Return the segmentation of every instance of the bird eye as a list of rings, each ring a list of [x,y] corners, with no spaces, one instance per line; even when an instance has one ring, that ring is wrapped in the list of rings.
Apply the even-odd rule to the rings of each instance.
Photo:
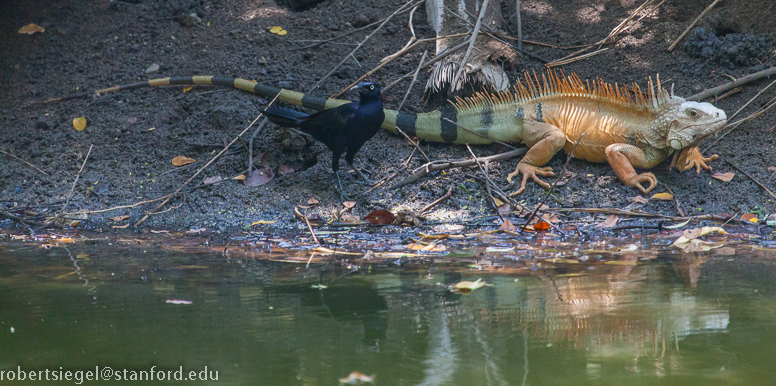
[[[370,85],[369,89],[372,90],[374,90],[374,85]]]

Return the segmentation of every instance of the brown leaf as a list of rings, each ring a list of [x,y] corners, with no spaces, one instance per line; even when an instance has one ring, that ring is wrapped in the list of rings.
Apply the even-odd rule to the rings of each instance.
[[[261,186],[271,181],[274,177],[272,169],[263,169],[259,170],[254,170],[251,176],[247,177],[243,181],[244,185],[251,187],[256,187]]]
[[[727,172],[729,173],[713,173],[711,177],[719,180],[725,182],[731,181],[735,175],[735,173],[731,172]]]
[[[284,175],[286,174],[290,174],[295,172],[295,170],[293,167],[286,165],[281,164],[278,169],[279,169],[279,172]]]
[[[546,213],[541,216],[543,220],[549,223],[556,223],[560,222],[560,221],[556,214],[555,214]]]
[[[615,226],[619,220],[619,219],[618,215],[613,214],[609,216],[604,221],[596,225],[595,227],[600,228],[611,228]]]
[[[501,204],[503,205],[499,205],[497,208],[498,213],[503,216],[504,215],[508,214],[510,212],[511,208],[509,204]]]
[[[770,166],[772,167],[768,167],[767,170],[771,172],[776,173],[776,166]]]
[[[342,203],[344,207],[349,209],[354,207],[356,204],[356,202],[354,201],[346,201]]]
[[[346,214],[341,216],[342,221],[346,223],[356,223],[360,221],[360,218],[357,216],[349,214]]]
[[[173,158],[172,163],[173,165],[178,167],[193,163],[197,161],[193,159],[185,156],[175,156],[177,157]]]
[[[307,204],[313,206],[318,204],[319,202],[318,200],[314,198],[310,198],[309,200],[308,198]]]
[[[628,200],[635,203],[639,203],[643,204],[648,202],[649,201],[648,199],[644,197],[639,195],[640,196],[629,197]]]
[[[126,215],[122,216],[117,216],[109,219],[117,222],[120,221],[126,220],[130,217]]]
[[[41,33],[45,31],[45,29],[33,23],[24,26],[19,29],[18,32],[20,34],[32,34],[40,32]]]
[[[504,231],[515,232],[517,231],[516,227],[507,219],[505,219],[502,223],[500,227],[500,229]]]
[[[363,219],[371,224],[385,225],[393,223],[395,219],[395,215],[389,211],[384,209],[380,209],[372,212],[363,218]]]
[[[222,177],[220,176],[212,176],[214,177],[209,177],[204,179],[203,184],[206,185],[213,184],[222,181]]]
[[[757,216],[751,213],[746,213],[741,216],[741,221],[756,223],[758,222],[758,220]]]

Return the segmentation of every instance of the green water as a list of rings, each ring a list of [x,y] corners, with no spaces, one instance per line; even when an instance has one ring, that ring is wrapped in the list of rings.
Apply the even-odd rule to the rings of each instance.
[[[123,372],[162,371],[203,374],[210,380],[178,382],[184,384],[253,385],[338,385],[338,379],[356,371],[375,376],[376,385],[776,385],[776,265],[771,252],[672,256],[630,266],[579,265],[573,270],[551,265],[509,273],[488,274],[466,264],[429,263],[361,262],[358,272],[335,260],[310,265],[230,256],[207,250],[174,250],[84,245],[50,249],[10,242],[0,246],[0,371],[5,376],[0,385],[28,384],[32,381],[8,381],[8,372],[54,372],[85,372],[106,367]],[[483,278],[492,285],[468,294],[453,294],[439,284]],[[170,304],[167,300],[187,300],[193,304]],[[171,382],[140,381],[136,384],[166,384]],[[326,289],[311,288],[320,282],[329,284]],[[42,383],[77,384],[76,380]],[[87,385],[107,382],[83,381]]]

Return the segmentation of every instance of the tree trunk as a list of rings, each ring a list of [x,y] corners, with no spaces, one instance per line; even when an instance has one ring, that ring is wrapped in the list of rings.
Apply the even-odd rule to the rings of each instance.
[[[457,96],[469,96],[476,92],[494,92],[506,91],[511,85],[502,65],[516,65],[518,54],[508,45],[481,33],[475,40],[474,47],[465,65],[461,77],[453,84],[454,79],[466,52],[464,48],[435,64],[426,86],[426,94],[429,99],[444,100]],[[438,37],[473,31],[484,0],[426,0],[426,8],[429,22]],[[489,0],[480,31],[500,31],[504,20],[501,13],[501,0]],[[448,47],[453,47],[469,40],[469,36],[437,39],[436,48],[437,56]]]

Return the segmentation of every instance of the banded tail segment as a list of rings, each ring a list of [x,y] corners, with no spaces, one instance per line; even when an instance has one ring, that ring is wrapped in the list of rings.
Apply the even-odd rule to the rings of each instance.
[[[253,81],[239,78],[207,76],[193,76],[191,77],[172,77],[155,79],[124,85],[111,87],[94,91],[96,94],[101,95],[110,92],[128,90],[149,87],[155,87],[171,85],[204,85],[223,86],[241,90],[254,94],[269,98],[273,98],[277,95],[279,101],[293,105],[309,108],[318,111],[331,108],[336,107],[349,102],[344,100],[320,98],[293,91],[271,86],[263,85]]]

